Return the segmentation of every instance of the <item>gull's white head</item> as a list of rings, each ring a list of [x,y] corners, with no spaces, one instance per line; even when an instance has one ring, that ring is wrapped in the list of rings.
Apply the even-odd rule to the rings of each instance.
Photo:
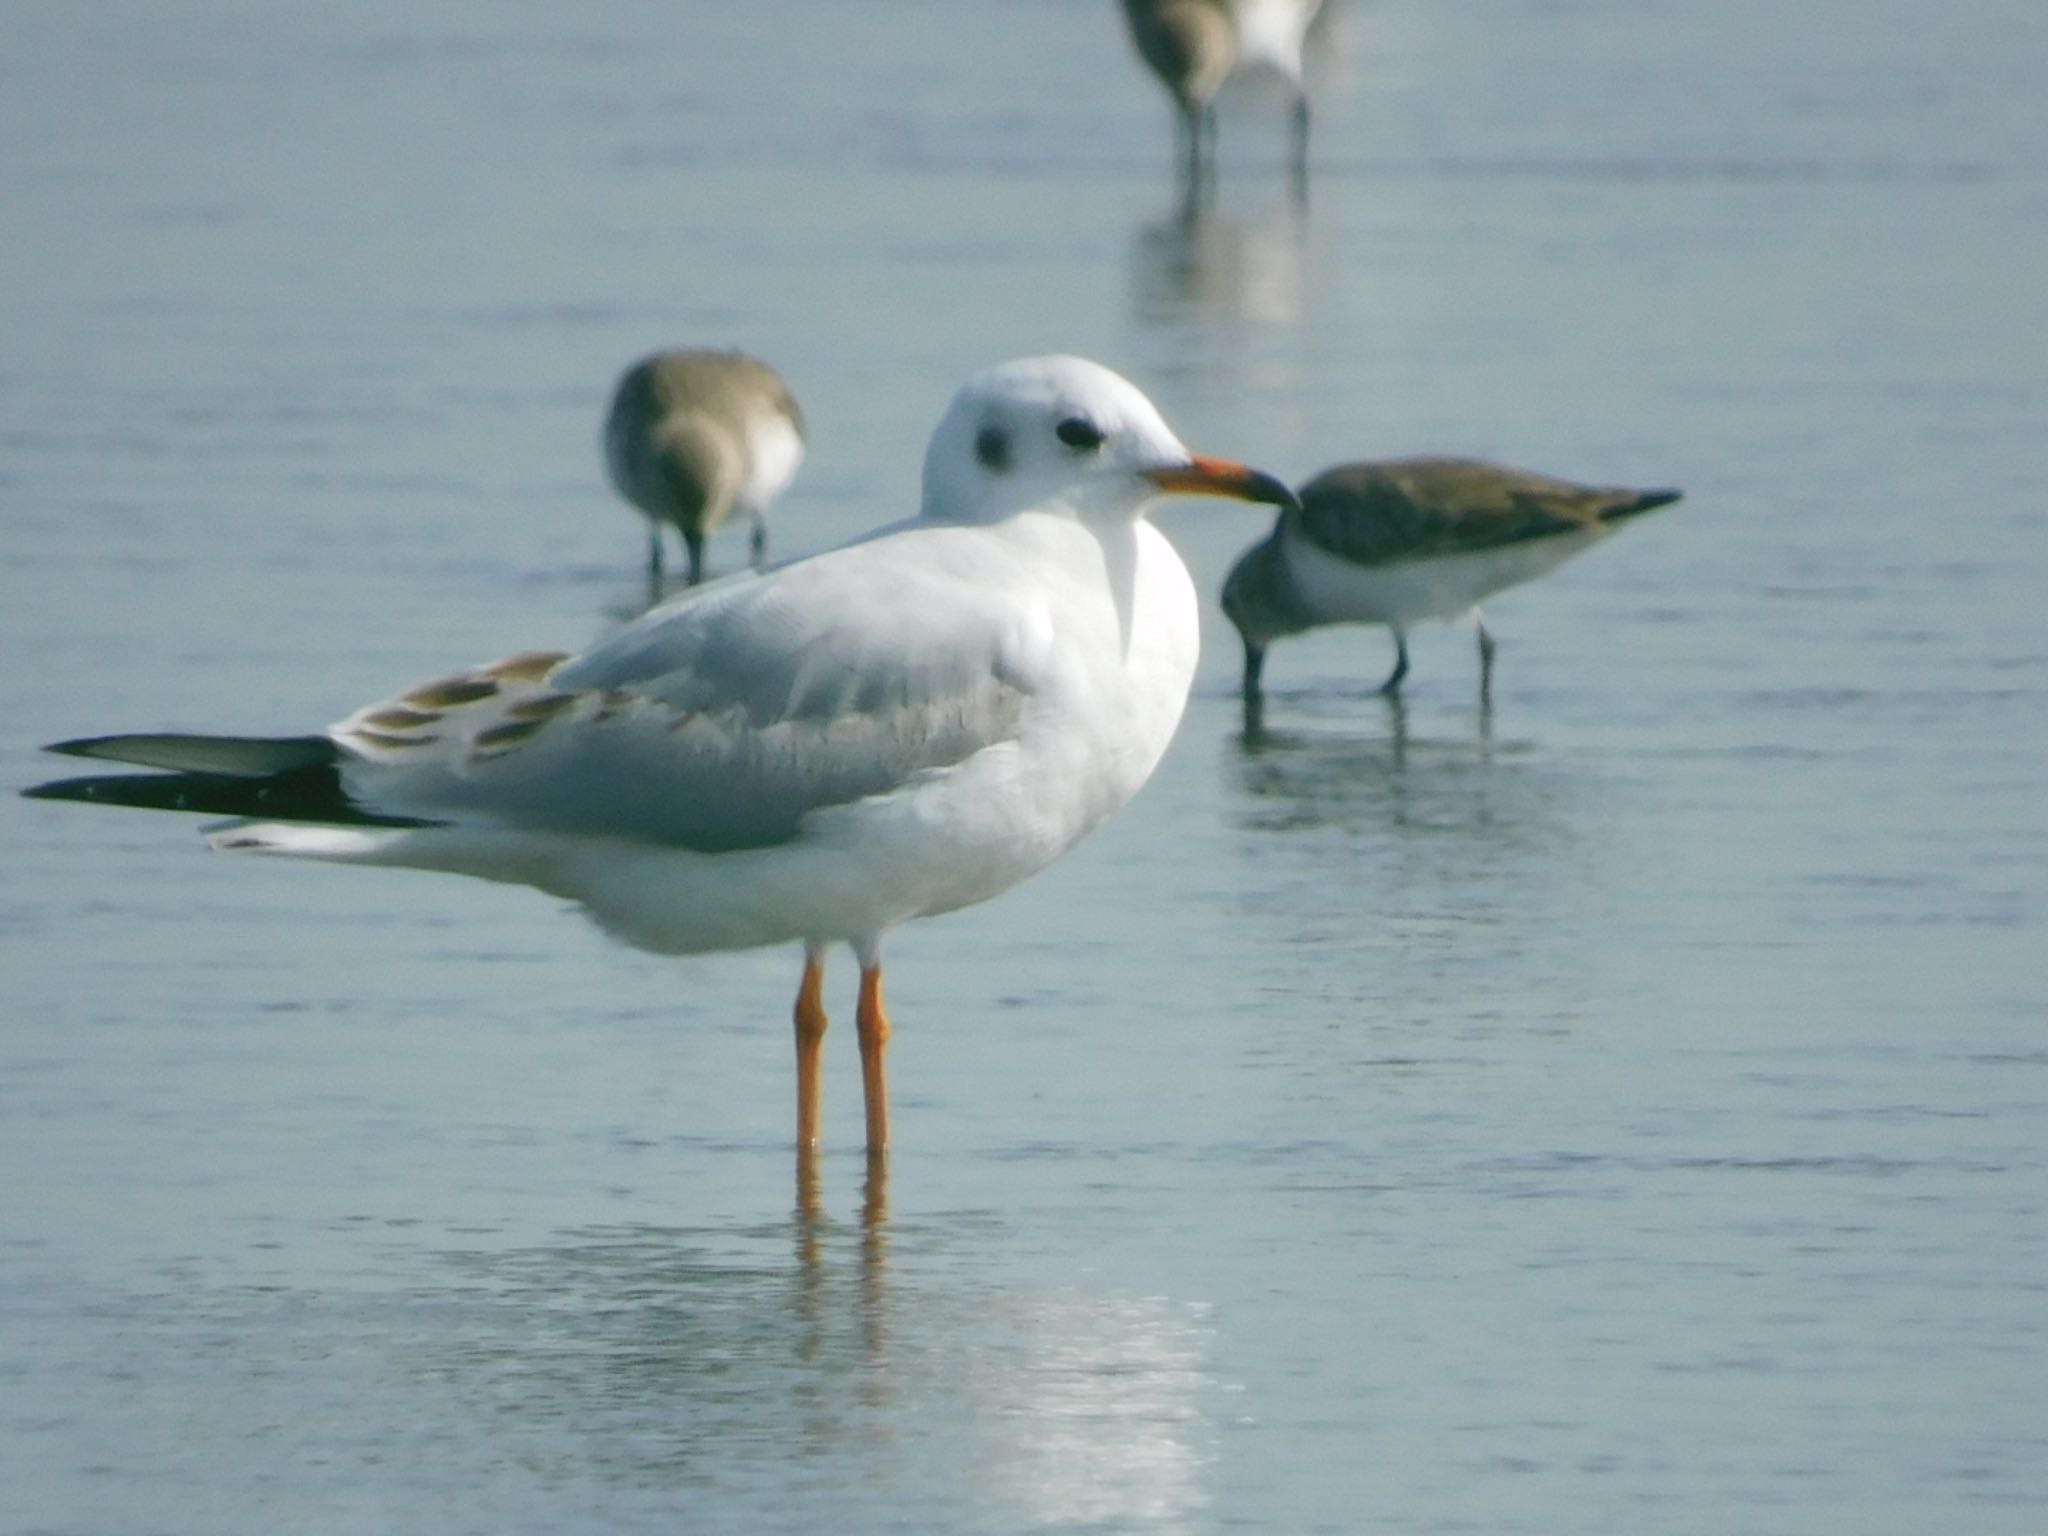
[[[1130,522],[1165,493],[1216,494],[1280,504],[1294,499],[1281,482],[1235,463],[1195,456],[1181,443],[1146,396],[1127,380],[1099,364],[1068,355],[1010,361],[976,375],[961,387],[930,439],[923,468],[923,517],[951,521],[988,522],[1030,509],[1104,522]]]

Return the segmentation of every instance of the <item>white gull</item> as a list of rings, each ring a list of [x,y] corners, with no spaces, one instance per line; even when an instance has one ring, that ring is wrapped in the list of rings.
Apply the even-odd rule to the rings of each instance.
[[[1279,481],[1238,464],[1191,455],[1140,391],[1110,370],[1075,357],[1008,362],[968,381],[935,429],[925,458],[922,514],[832,551],[682,595],[577,656],[531,652],[423,684],[312,736],[266,739],[150,734],[61,742],[51,750],[163,770],[46,783],[31,796],[234,815],[207,833],[215,849],[432,870],[529,885],[575,902],[603,929],[647,951],[680,954],[800,941],[806,955],[795,1008],[799,1147],[817,1142],[825,950],[846,941],[860,961],[857,1019],[870,1154],[888,1143],[881,940],[895,924],[992,898],[1052,862],[1133,796],[1160,760],[1183,712],[1197,657],[1197,602],[1187,568],[1143,514],[1163,493],[1211,493],[1286,506],[1293,497]]]

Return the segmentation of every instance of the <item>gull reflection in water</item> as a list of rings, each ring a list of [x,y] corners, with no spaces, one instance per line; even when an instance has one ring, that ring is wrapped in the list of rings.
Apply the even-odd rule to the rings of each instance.
[[[441,1321],[433,1344],[408,1343],[404,1368],[456,1397],[450,1412],[490,1414],[492,1449],[549,1484],[599,1481],[616,1496],[659,1500],[685,1518],[691,1508],[749,1515],[764,1529],[820,1518],[884,1529],[892,1511],[918,1510],[927,1528],[980,1528],[995,1519],[1175,1532],[1206,1502],[1213,1433],[1203,1405],[1215,1390],[1206,1366],[1212,1332],[1204,1307],[1165,1299],[1037,1287],[999,1273],[1006,1231],[997,1217],[955,1211],[906,1221],[890,1212],[885,1168],[871,1164],[856,1217],[827,1214],[814,1158],[800,1165],[796,1209],[786,1219],[747,1226],[592,1228],[543,1247],[443,1256],[458,1280],[431,1298]]]
[[[1212,1431],[1200,1403],[1211,1382],[1206,1363],[1212,1333],[1206,1308],[1151,1297],[1106,1297],[1071,1293],[999,1300],[989,1335],[976,1353],[971,1391],[987,1438],[979,1459],[989,1496],[1043,1524],[1176,1530],[1207,1501],[1204,1478],[1213,1454]]]
[[[1131,236],[1128,318],[1151,370],[1172,385],[1187,410],[1226,412],[1246,439],[1285,444],[1300,438],[1315,352],[1328,329],[1311,323],[1312,236],[1299,208],[1240,215],[1186,206],[1176,213],[1138,225]]]
[[[573,1232],[547,1246],[448,1256],[461,1281],[447,1301],[462,1313],[445,1328],[445,1348],[416,1350],[412,1364],[467,1402],[495,1413],[494,1441],[548,1483],[597,1478],[615,1489],[744,1491],[767,1476],[851,1456],[885,1436],[899,1414],[888,1372],[891,1308],[878,1222],[847,1227],[800,1214],[784,1220],[723,1227],[617,1226]]]

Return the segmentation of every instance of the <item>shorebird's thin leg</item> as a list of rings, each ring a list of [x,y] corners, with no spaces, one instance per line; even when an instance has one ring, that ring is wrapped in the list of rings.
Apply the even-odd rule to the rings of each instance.
[[[1201,200],[1202,153],[1202,113],[1191,103],[1181,103],[1176,110],[1176,160],[1184,213],[1192,214]]]
[[[829,1022],[821,1000],[825,954],[820,946],[807,945],[803,974],[794,1009],[794,1023],[797,1069],[797,1144],[800,1154],[815,1150],[819,1142],[822,1044]]]
[[[1491,705],[1491,686],[1496,645],[1485,625],[1483,619],[1475,614],[1481,669],[1481,680],[1480,697],[1482,704]]]
[[[867,1146],[871,1160],[886,1151],[889,1138],[885,1051],[892,1027],[883,1006],[881,966],[878,951],[864,950],[861,956],[861,975],[856,1019],[864,1086]]]
[[[758,512],[754,516],[750,542],[751,562],[756,571],[764,565],[767,547],[767,528],[765,516]]]
[[[1392,695],[1397,693],[1409,669],[1409,657],[1404,633],[1395,629],[1394,634],[1397,647],[1397,660],[1394,669],[1378,690],[1383,694]]]
[[[658,597],[664,573],[664,553],[660,525],[650,521],[648,557],[648,576],[651,593]]]
[[[1244,643],[1245,661],[1241,690],[1243,723],[1243,733],[1248,744],[1263,735],[1263,700],[1260,683],[1265,652],[1263,648],[1246,639]]]
[[[704,555],[704,534],[699,530],[684,528],[682,532],[688,557],[688,585],[698,585],[703,579]]]

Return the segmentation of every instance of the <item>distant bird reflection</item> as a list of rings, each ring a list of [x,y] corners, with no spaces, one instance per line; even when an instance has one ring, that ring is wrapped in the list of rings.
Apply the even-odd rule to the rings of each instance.
[[[1297,212],[1280,210],[1261,218],[1236,218],[1184,204],[1170,215],[1139,225],[1132,242],[1133,303],[1137,319],[1149,327],[1167,327],[1187,321],[1218,317],[1288,326],[1302,320],[1308,301],[1308,230]]]
[[[1265,708],[1267,696],[1263,690],[1241,690],[1242,716],[1239,744],[1248,752],[1286,748],[1300,740],[1289,732],[1268,730]],[[1409,710],[1404,694],[1379,688],[1374,695],[1383,710],[1388,727],[1387,739],[1393,767],[1404,767],[1409,733]],[[1494,733],[1494,711],[1490,696],[1482,695],[1478,702],[1472,739],[1481,749],[1492,744]],[[1327,703],[1330,696],[1325,694],[1320,701]]]
[[[1329,829],[1393,840],[1392,846],[1428,864],[1427,884],[1442,886],[1450,863],[1478,870],[1556,841],[1560,833],[1559,805],[1579,793],[1577,781],[1545,763],[1529,741],[1498,741],[1483,715],[1472,731],[1419,726],[1398,699],[1388,699],[1386,732],[1324,729],[1256,730],[1237,737],[1233,766],[1244,826],[1263,833]]]
[[[1243,716],[1238,743],[1248,757],[1260,754],[1280,753],[1299,748],[1311,740],[1291,731],[1270,731],[1266,723],[1264,693],[1256,690],[1242,693]],[[1404,767],[1408,735],[1408,711],[1406,701],[1397,693],[1380,693],[1388,724],[1386,740],[1389,763],[1396,769]],[[1491,718],[1490,710],[1481,712],[1481,739],[1491,739]]]

